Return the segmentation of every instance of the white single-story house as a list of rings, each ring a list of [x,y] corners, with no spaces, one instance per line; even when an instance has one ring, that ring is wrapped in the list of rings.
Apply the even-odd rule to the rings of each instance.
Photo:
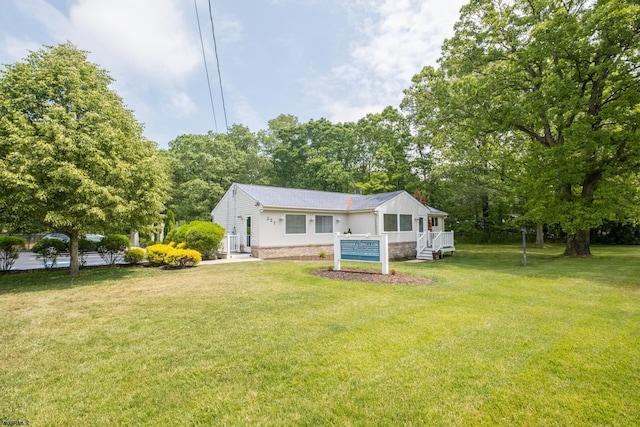
[[[445,212],[423,205],[405,191],[400,191],[371,195],[364,195],[233,183],[211,213],[212,221],[226,229],[225,252],[248,252],[258,258],[272,258],[294,256],[317,256],[322,252],[333,255],[334,234],[345,233],[378,235],[387,234],[390,257],[416,256],[422,259],[433,259],[434,255],[455,251],[452,232],[445,232],[444,221],[447,216]]]

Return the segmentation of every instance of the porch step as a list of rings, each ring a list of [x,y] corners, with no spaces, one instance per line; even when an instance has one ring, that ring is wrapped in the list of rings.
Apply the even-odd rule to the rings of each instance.
[[[442,257],[442,251],[435,252],[429,248],[425,248],[415,257],[418,259],[431,261],[435,260],[443,258]]]

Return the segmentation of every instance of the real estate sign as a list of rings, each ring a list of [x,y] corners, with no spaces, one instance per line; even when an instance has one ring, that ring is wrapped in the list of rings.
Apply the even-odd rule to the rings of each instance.
[[[382,263],[382,274],[388,274],[388,244],[386,235],[378,236],[373,236],[366,234],[361,235],[349,234],[336,234],[334,240],[334,270],[339,271],[341,267],[340,260],[371,262]]]

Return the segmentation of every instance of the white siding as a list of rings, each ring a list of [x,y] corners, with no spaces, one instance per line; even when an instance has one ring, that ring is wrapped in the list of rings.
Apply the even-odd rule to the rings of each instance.
[[[379,207],[379,231],[383,234],[387,234],[389,243],[410,242],[415,242],[417,234],[418,224],[417,218],[421,217],[426,218],[428,212],[426,207],[422,205],[407,193],[403,193]],[[384,223],[384,214],[393,214],[398,216],[398,231],[394,232],[385,232],[383,227]],[[399,215],[411,215],[411,231],[400,231],[400,220]]]
[[[348,223],[344,231],[351,229],[352,234],[369,234],[374,235],[378,234],[379,228],[375,226],[379,216],[375,214],[373,210],[364,212],[350,213],[348,216]]]
[[[244,192],[233,185],[226,193],[214,209],[212,213],[212,221],[219,224],[225,229],[226,233],[233,234],[235,228],[236,234],[246,235],[246,217],[252,216],[252,245],[259,245],[260,213],[260,208],[256,205],[256,201],[250,197]]]
[[[341,213],[310,211],[306,212],[279,210],[265,210],[261,213],[260,247],[298,246],[322,244],[333,244],[333,234],[337,233],[341,233],[348,230],[347,214]],[[286,221],[286,214],[305,215],[306,234],[287,234],[285,229]],[[315,215],[328,215],[333,216],[333,233],[315,233]]]

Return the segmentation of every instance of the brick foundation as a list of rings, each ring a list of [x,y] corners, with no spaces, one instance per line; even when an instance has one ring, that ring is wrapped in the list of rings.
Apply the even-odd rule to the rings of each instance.
[[[333,254],[334,245],[330,245],[316,245],[296,246],[264,247],[252,246],[252,255],[257,258],[265,259],[276,258],[282,258],[300,256],[318,256],[322,251],[328,256]],[[411,258],[416,256],[416,242],[403,242],[401,243],[390,243],[388,248],[389,250],[389,259],[409,257]]]

